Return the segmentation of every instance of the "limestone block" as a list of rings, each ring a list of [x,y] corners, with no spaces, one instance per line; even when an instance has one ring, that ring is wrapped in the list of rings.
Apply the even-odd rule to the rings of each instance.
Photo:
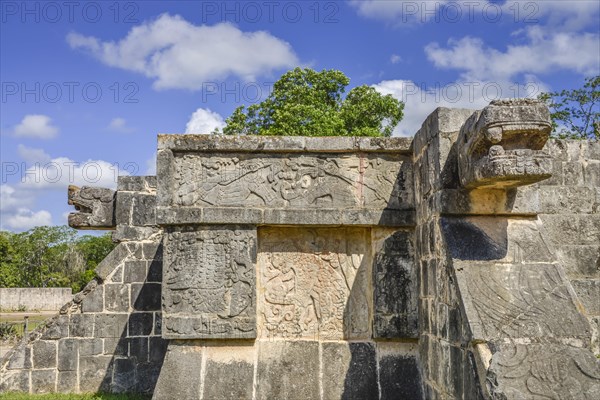
[[[132,308],[136,311],[159,311],[161,308],[161,283],[152,283],[146,282],[144,283],[135,283],[131,284],[131,296]]]
[[[320,395],[319,382],[320,378],[319,369],[319,343],[315,341],[259,341],[257,373],[256,396],[257,400],[283,399],[294,400],[319,399]]]
[[[579,312],[571,285],[563,275],[561,267],[553,264],[499,264],[491,262],[464,262],[455,260],[453,265],[467,318],[474,340],[491,340],[495,338],[576,338],[589,342],[591,333],[589,323]]]
[[[31,384],[33,393],[51,393],[56,391],[56,377],[57,371],[52,369],[48,370],[35,370],[31,371]]]
[[[256,246],[256,230],[251,228],[231,227],[215,227],[175,228],[167,233],[165,248],[165,263],[162,292],[163,302],[163,317],[162,333],[164,338],[254,338],[256,334],[256,290],[255,286]]]
[[[205,358],[203,396],[204,399],[240,400],[251,400],[253,392],[254,368],[255,349],[252,343],[232,343],[228,342],[225,346],[222,342],[214,345],[209,345],[205,347]]]
[[[541,398],[595,399],[600,396],[600,362],[588,349],[572,347],[566,345],[546,343],[542,344],[502,344],[492,358],[487,379],[492,398],[512,398],[516,399]]]
[[[59,371],[57,379],[57,387],[56,391],[59,393],[73,393],[77,392],[78,388],[77,375],[77,371]]]
[[[265,338],[301,338],[314,340],[323,339],[330,340],[370,338],[371,295],[369,291],[369,281],[371,272],[370,249],[368,245],[368,230],[361,228],[260,228],[258,311],[259,336]]]
[[[106,392],[110,391],[113,366],[112,359],[114,357],[101,355],[102,356],[80,357],[79,360],[79,377],[80,391],[84,393],[92,392],[93,393],[101,391]]]
[[[7,372],[3,371],[0,375],[0,392],[18,391],[28,393],[30,386],[30,371],[26,370],[8,370]]]
[[[103,340],[99,338],[93,338],[88,339],[84,339],[79,341],[79,356],[90,356],[101,355],[103,352]]]
[[[157,382],[153,397],[154,400],[170,400],[174,399],[189,400],[195,400],[200,399],[201,391],[200,382],[201,384],[202,347],[197,345],[194,341],[170,341]]]
[[[69,336],[74,337],[92,337],[94,333],[94,314],[71,314],[69,324]]]
[[[347,343],[343,342],[323,342],[322,347],[322,370],[323,399],[357,399],[372,400],[379,399],[379,391],[377,373],[377,364],[375,344],[366,342]]]
[[[417,363],[416,356],[410,348],[406,349],[393,343],[378,343],[379,384],[381,393],[381,398],[386,399],[400,400],[407,399],[422,399],[421,379]],[[440,360],[439,364],[446,364],[449,362]],[[433,369],[437,365],[431,365]]]
[[[125,284],[105,284],[105,306],[107,311],[116,312],[125,312],[129,310],[129,285]]]
[[[76,339],[63,339],[58,342],[58,371],[76,371],[77,367],[78,353],[79,345],[80,341]]]
[[[417,324],[418,326],[417,297],[418,293],[416,269],[414,263],[414,251],[412,241],[413,232],[405,231],[397,231],[395,232],[383,232],[383,237],[375,237],[377,251],[374,256],[373,267],[373,299],[374,305],[373,328],[373,337],[378,338],[418,338]]]
[[[101,279],[106,279],[114,270],[117,267],[130,255],[130,253],[126,245],[122,243],[120,243],[98,264],[95,270],[97,276]]]

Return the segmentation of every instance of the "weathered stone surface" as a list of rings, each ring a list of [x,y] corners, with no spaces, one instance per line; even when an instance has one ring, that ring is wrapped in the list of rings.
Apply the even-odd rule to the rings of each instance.
[[[129,311],[130,298],[130,289],[129,285],[123,284],[105,284],[105,306],[107,311],[116,312],[124,312]]]
[[[153,313],[147,312],[137,312],[130,314],[128,325],[128,336],[146,336],[151,335],[154,323],[154,318]]]
[[[323,208],[352,207],[404,209],[412,207],[412,189],[410,168],[402,166],[406,159],[396,154],[362,155],[310,155],[238,153],[232,154],[223,153],[197,154],[185,152],[166,158],[164,162],[173,164],[172,168],[165,168],[166,173],[173,172],[172,180],[164,183],[168,186],[159,185],[159,202],[160,206],[205,207],[222,207],[227,206],[281,208]],[[158,219],[164,221],[164,215]]]
[[[58,342],[58,371],[77,371],[79,349],[79,345],[80,341],[76,339],[63,339]]]
[[[72,393],[77,392],[78,388],[77,375],[77,371],[59,371],[57,379],[57,386],[56,391],[59,393]]]
[[[57,371],[53,370],[33,370],[31,373],[31,386],[34,393],[50,393],[56,391],[56,377]]]
[[[548,178],[552,170],[551,158],[540,151],[546,142],[552,129],[549,110],[543,102],[530,99],[493,100],[488,107],[476,112],[464,124],[458,139],[458,165],[461,184],[465,187],[494,187],[507,188],[536,182]]]
[[[134,392],[136,384],[136,365],[133,359],[129,358],[125,358],[121,359],[115,359],[113,366],[113,374],[111,391],[117,393],[121,393]]]
[[[261,243],[259,266],[259,304],[258,315],[261,338],[274,337],[316,339],[370,338],[369,325],[371,302],[368,285],[370,273],[370,250],[368,246],[368,230],[357,228],[320,228],[316,229],[260,228]]]
[[[589,341],[591,333],[587,322],[577,309],[574,294],[569,283],[562,274],[559,266],[551,264],[495,264],[490,262],[468,263],[455,261],[454,266],[458,287],[461,293],[465,309],[474,338],[486,340],[497,338],[529,338],[576,337]]]
[[[117,338],[126,336],[127,328],[128,314],[123,313],[121,314],[96,314],[95,321],[96,331],[94,336],[98,338]]]
[[[586,314],[592,316],[600,315],[600,279],[579,279],[577,280],[571,280],[571,284],[572,284],[578,299],[580,300],[585,308]]]
[[[295,400],[316,399],[320,398],[319,379],[319,343],[315,341],[259,341],[257,374],[256,400],[282,399]]]
[[[0,376],[0,392],[18,391],[28,393],[30,386],[30,376],[31,372],[27,370],[9,370],[4,372]]]
[[[118,191],[145,192],[150,192],[155,190],[157,186],[157,181],[156,176],[118,176]]]
[[[374,305],[373,328],[373,337],[378,338],[418,338],[418,330],[417,297],[418,293],[416,269],[414,265],[414,253],[412,241],[412,232],[406,231],[398,231],[390,234],[375,238],[379,248],[374,256],[373,267],[373,299]]]
[[[110,189],[84,186],[80,188],[76,186],[70,185],[68,191],[68,203],[74,206],[77,211],[69,214],[68,220],[69,226],[79,229],[112,229],[115,227],[114,210],[115,191]]]
[[[491,396],[495,398],[519,398],[594,399],[600,395],[600,361],[593,356],[589,350],[565,345],[544,343],[524,345],[520,344],[502,344],[492,358],[487,380]]]
[[[99,355],[103,353],[103,340],[98,338],[92,339],[85,339],[79,341],[79,356],[92,356]]]
[[[256,323],[255,319],[256,307],[255,271],[256,259],[256,230],[252,228],[228,227],[211,228],[199,227],[195,230],[187,229],[178,229],[168,232],[166,242],[165,267],[163,279],[163,326],[162,333],[164,338],[252,338],[256,336]]]
[[[70,318],[69,325],[69,336],[74,337],[92,337],[94,333],[94,314],[73,314],[68,318]]]
[[[147,261],[126,261],[124,264],[124,282],[128,283],[137,282],[144,282],[147,277]]]
[[[171,341],[163,363],[153,396],[153,400],[191,399],[200,399],[201,389],[201,369],[203,352],[202,347],[197,345],[194,341]]]
[[[97,276],[101,279],[105,280],[130,254],[130,253],[126,245],[122,243],[120,243],[98,264],[95,270]]]
[[[204,399],[242,400],[251,400],[253,393],[254,367],[255,350],[252,343],[243,343],[230,342],[226,343],[218,343],[205,347],[205,354],[206,360],[205,364],[203,393],[202,394]]]
[[[113,356],[94,356],[90,357],[79,357],[79,379],[80,391],[86,393],[93,393],[101,391],[105,392],[110,390],[110,386],[113,366]]]
[[[30,369],[32,365],[31,360],[31,347],[29,347],[24,344],[20,344],[14,348],[12,354],[7,355],[10,357],[8,362],[7,369],[11,370],[14,369]]]
[[[131,285],[131,296],[132,306],[135,311],[159,311],[161,308],[161,284],[157,283],[135,283]]]
[[[131,224],[139,226],[152,226],[156,225],[156,207],[157,203],[155,194],[136,194],[133,200],[132,209],[132,215]]]
[[[95,288],[84,298],[81,304],[82,312],[87,313],[98,312],[102,312],[104,309],[104,286],[100,285]]]
[[[408,399],[423,399],[422,386],[418,368],[415,356],[404,354],[395,354],[392,352],[384,352],[380,355],[379,362],[379,374],[381,393],[381,399],[399,400]]]
[[[374,344],[365,342],[349,343],[323,342],[322,347],[322,383],[324,399],[355,399],[368,400],[380,398],[378,385],[376,352]]]

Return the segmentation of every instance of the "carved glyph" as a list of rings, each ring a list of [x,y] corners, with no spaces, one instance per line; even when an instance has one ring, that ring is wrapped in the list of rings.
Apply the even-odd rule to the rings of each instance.
[[[68,186],[68,204],[75,206],[76,212],[70,213],[68,217],[68,225],[77,229],[111,229],[115,227],[114,213],[115,197],[115,191],[107,188],[81,186],[81,188],[73,185]]]
[[[572,347],[567,345],[543,343],[544,344],[504,344],[499,346],[499,351],[493,356],[490,368],[487,375],[488,386],[493,398],[526,399],[572,399],[591,400],[600,398],[600,361],[596,359],[588,349]]]
[[[167,233],[166,251],[164,263],[165,269],[163,277],[163,324],[164,336],[172,338],[255,338],[255,283],[256,233],[254,229],[223,228],[198,228],[194,231],[183,228]]]
[[[359,228],[350,229],[342,228],[300,229],[290,228],[262,228],[260,232],[259,271],[259,336],[266,338],[298,338],[331,340],[340,339],[369,338],[370,334],[371,297],[368,293],[370,270],[367,230]]]
[[[215,206],[257,206],[303,208],[307,207],[328,208],[344,207],[399,208],[410,203],[410,183],[406,181],[405,173],[400,177],[402,162],[397,157],[381,155],[358,156],[354,155],[288,155],[222,154],[204,155],[189,153],[177,153],[174,159],[175,167],[173,205],[206,207]]]
[[[461,184],[466,188],[487,187],[508,188],[532,183],[551,177],[551,158],[541,151],[551,132],[551,124],[549,110],[543,102],[531,99],[494,100],[481,111],[476,111],[465,123],[462,127],[457,141],[459,172]]]
[[[569,289],[570,285],[561,273],[560,266],[553,264],[502,264],[466,262],[455,261],[455,268],[459,288],[464,294],[465,309],[475,338],[485,340],[508,338],[579,337],[589,341],[589,326],[576,307],[573,294]]]

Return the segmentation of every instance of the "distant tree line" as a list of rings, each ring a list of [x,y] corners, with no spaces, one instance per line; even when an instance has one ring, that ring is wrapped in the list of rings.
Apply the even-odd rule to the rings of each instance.
[[[99,236],[86,235],[78,236],[76,230],[65,226],[41,226],[22,233],[13,233],[6,231],[0,231],[0,287],[71,287],[73,292],[77,292],[94,277],[94,269],[98,264],[115,246],[109,233]]]

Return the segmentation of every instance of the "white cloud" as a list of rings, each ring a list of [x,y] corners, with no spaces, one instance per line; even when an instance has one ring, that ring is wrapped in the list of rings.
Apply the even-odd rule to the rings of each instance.
[[[155,20],[144,23],[131,29],[126,37],[117,42],[104,42],[94,37],[87,37],[77,33],[70,33],[67,37],[67,41],[72,48],[85,50],[107,65],[141,73],[154,80],[154,89],[200,89],[203,83],[235,76],[250,82],[257,76],[270,73],[273,69],[293,67],[299,63],[290,45],[265,31],[244,32],[228,22],[209,26],[205,25],[195,26],[177,15],[162,14]]]
[[[503,21],[508,23],[543,24],[551,27],[556,31],[578,31],[589,26],[596,27],[600,8],[598,2],[594,0],[567,1],[563,0],[507,0],[503,2],[494,1],[430,0],[417,1],[411,0],[351,0],[350,4],[356,9],[358,14],[364,17],[384,21],[397,26],[409,26],[419,22],[452,23],[480,21],[489,24],[493,24]]]
[[[402,61],[402,57],[396,54],[394,54],[390,56],[390,61],[392,64],[396,64]]]
[[[434,18],[440,11],[441,7],[451,0],[424,1],[400,0],[351,0],[349,4],[356,9],[359,15],[368,18],[395,23],[396,25],[407,24],[411,24],[421,22],[426,22]]]
[[[31,114],[25,116],[19,124],[14,127],[14,135],[20,137],[27,137],[45,139],[49,139],[55,137],[59,130],[56,126],[53,126],[51,118],[45,115],[37,114]]]
[[[560,33],[545,32],[541,27],[533,27],[526,30],[526,36],[528,43],[521,45],[509,45],[505,52],[486,46],[481,38],[465,37],[458,40],[450,39],[447,46],[443,47],[436,43],[430,43],[424,48],[428,58],[437,68],[455,69],[463,71],[462,78],[466,80],[508,80],[519,74],[539,74],[552,72],[556,70],[569,70],[585,75],[596,75],[600,69],[599,51],[600,47],[600,35],[589,33]]]
[[[21,158],[25,161],[30,164],[37,163],[43,163],[50,162],[51,158],[43,149],[27,147],[26,145],[19,144],[17,148],[17,152]]]
[[[116,188],[118,175],[130,175],[127,171],[119,169],[118,165],[101,160],[88,160],[84,162],[77,162],[65,157],[52,158],[48,163],[38,163],[28,168],[24,173],[23,181],[21,184],[23,188],[34,190],[52,189],[63,190],[69,185],[86,186],[95,186],[112,188]]]
[[[19,208],[16,213],[3,217],[2,225],[17,231],[25,231],[37,226],[48,225],[52,225],[52,218],[50,212],[43,210],[35,212],[26,208]]]
[[[225,122],[221,115],[208,109],[199,108],[191,115],[190,119],[186,125],[186,129],[185,133],[190,134],[190,133],[199,134],[210,134],[217,128],[221,129],[225,126]]]
[[[394,136],[411,136],[416,133],[428,115],[438,107],[480,109],[488,105],[490,101],[500,98],[515,97],[534,97],[541,91],[547,91],[546,87],[533,76],[527,76],[528,84],[520,85],[507,81],[502,83],[481,81],[473,82],[460,81],[445,85],[436,84],[427,86],[408,80],[391,80],[379,82],[373,86],[377,91],[385,95],[390,94],[405,103],[404,118],[395,129],[393,133]]]
[[[2,213],[16,210],[21,207],[30,207],[33,203],[33,199],[27,191],[19,190],[12,186],[7,184],[2,184],[4,185],[0,185],[0,211]]]
[[[119,117],[116,117],[111,120],[108,126],[109,130],[121,133],[130,133],[134,131],[135,130],[127,125],[127,121],[123,118]]]

